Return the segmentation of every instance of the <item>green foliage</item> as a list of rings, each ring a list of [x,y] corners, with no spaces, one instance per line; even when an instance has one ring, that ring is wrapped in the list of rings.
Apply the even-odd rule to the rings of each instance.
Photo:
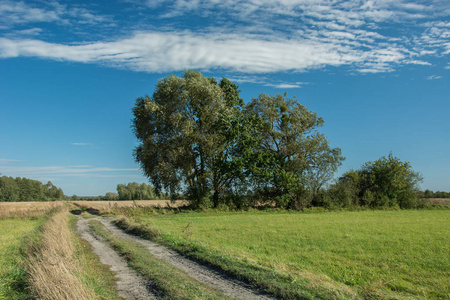
[[[25,263],[25,253],[30,243],[24,242],[37,239],[37,229],[42,225],[44,218],[39,218],[23,218],[0,220],[0,299],[30,299],[30,293],[27,285],[27,267]]]
[[[117,199],[120,200],[155,200],[159,199],[159,195],[157,195],[154,188],[150,185],[143,183],[141,184],[134,182],[126,184],[128,185],[122,184],[117,184],[117,191],[118,192]]]
[[[170,76],[159,81],[152,97],[138,98],[134,110],[133,129],[140,144],[135,150],[136,161],[140,163],[144,172],[150,179],[157,191],[164,189],[173,194],[184,188],[187,197],[197,206],[211,206],[210,196],[214,195],[217,199],[230,177],[218,165],[218,160],[223,160],[229,147],[224,131],[224,124],[229,124],[236,111],[236,107],[242,102],[236,85],[225,79],[219,84],[212,78],[204,77],[201,73],[193,71],[186,71],[182,78]]]
[[[274,201],[278,207],[303,208],[315,201],[321,188],[332,176],[344,159],[339,148],[331,148],[324,135],[316,130],[323,125],[323,119],[309,111],[296,100],[281,95],[271,96],[262,94],[246,106],[240,97],[237,85],[225,78],[219,83],[213,78],[204,77],[200,72],[186,71],[182,77],[170,76],[159,81],[152,98],[148,97],[138,98],[134,109],[133,130],[141,144],[134,151],[135,158],[151,181],[157,191],[165,190],[172,194],[182,190],[193,207],[205,208],[222,205],[241,207],[250,203],[247,196],[252,192],[261,201]]]
[[[320,189],[332,176],[344,159],[339,148],[330,148],[325,136],[316,130],[323,125],[324,121],[314,113],[308,110],[295,99],[280,95],[272,96],[261,94],[246,107],[246,113],[257,117],[260,121],[260,126],[256,128],[259,134],[254,133],[253,138],[258,137],[258,141],[253,141],[252,148],[244,152],[248,168],[256,184],[258,193],[263,198],[275,199],[277,207],[286,207],[298,209],[308,206],[312,200],[315,200]]]
[[[450,198],[450,192],[440,191],[433,192],[433,191],[427,189],[424,191],[419,191],[418,193],[418,197],[421,198]]]
[[[418,184],[422,179],[420,175],[413,171],[409,163],[400,161],[400,159],[389,154],[388,158],[384,156],[373,162],[366,162],[359,171],[352,170],[347,172],[340,177],[337,183],[330,187],[328,194],[330,204],[344,207],[355,206],[359,205],[369,207],[389,207],[412,208],[417,207],[418,203],[418,198],[417,194],[418,188]]]
[[[50,180],[46,185],[39,181],[20,177],[15,178],[4,176],[0,177],[0,202],[32,201],[48,201],[61,200],[64,198],[64,194],[62,190],[51,183]]]

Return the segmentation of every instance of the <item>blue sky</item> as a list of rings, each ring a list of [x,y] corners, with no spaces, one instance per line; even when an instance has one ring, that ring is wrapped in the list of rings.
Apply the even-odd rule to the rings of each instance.
[[[171,74],[181,75],[184,69],[193,69],[220,79],[222,75],[239,84],[245,102],[261,93],[273,94],[287,92],[325,119],[323,131],[332,145],[340,147],[346,159],[338,174],[390,153],[411,164],[424,178],[422,189],[450,191],[450,2],[446,0],[423,1],[377,0],[372,1],[296,0],[160,0],[62,1],[30,0],[24,1],[0,0],[0,174],[32,178],[45,182],[50,180],[68,195],[98,195],[115,190],[118,183],[147,182],[132,156],[136,141],[130,128],[132,115],[131,110],[137,97],[152,94],[157,80]]]

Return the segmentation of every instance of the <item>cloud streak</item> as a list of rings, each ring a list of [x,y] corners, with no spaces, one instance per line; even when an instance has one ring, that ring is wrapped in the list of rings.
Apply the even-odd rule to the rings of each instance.
[[[29,57],[63,61],[101,64],[107,66],[138,71],[159,73],[191,69],[210,70],[219,69],[243,73],[264,73],[294,71],[301,72],[319,68],[346,66],[361,73],[391,72],[403,64],[430,65],[426,58],[450,54],[450,24],[443,20],[450,15],[450,5],[443,1],[435,1],[429,4],[387,0],[329,2],[324,0],[311,1],[307,0],[210,0],[159,0],[138,3],[147,3],[146,10],[140,12],[143,18],[150,16],[165,20],[165,30],[121,30],[121,37],[110,38],[106,41],[88,42],[50,42],[39,39],[28,39],[12,36],[0,38],[0,58]],[[43,8],[19,2],[4,0],[0,6],[0,17],[5,16],[12,24],[22,22],[76,22],[83,24],[105,23],[109,19],[84,8],[66,6],[53,1]],[[196,16],[200,16],[211,22],[201,27],[193,27],[189,32],[177,29],[178,16]],[[21,33],[35,34],[40,32],[36,26]],[[130,20],[124,18],[123,25],[129,25]],[[132,28],[144,26],[143,21]]]
[[[38,1],[33,3],[33,1],[20,1],[0,0],[0,24],[10,27],[16,24],[41,23],[51,23],[55,22],[64,25],[68,25],[72,23],[87,24],[96,24],[105,22],[109,20],[109,17],[97,14],[85,8],[61,4],[55,1],[45,2],[47,1]]]
[[[70,144],[73,144],[71,145],[78,146],[87,146],[91,144],[89,143],[85,143],[75,142]]]
[[[109,42],[101,42],[78,45],[66,45],[55,43],[50,43],[32,39],[12,39],[0,38],[0,57],[4,58],[21,57],[37,57],[55,60],[88,63],[98,63],[116,67],[148,72],[164,72],[188,69],[199,69],[206,70],[218,68],[245,73],[265,73],[285,71],[303,71],[326,66],[337,66],[348,65],[353,66],[363,72],[379,72],[391,70],[393,64],[408,63],[409,56],[408,50],[399,46],[380,45],[364,50],[336,41],[323,41],[311,39],[278,39],[268,40],[259,35],[211,34],[201,34],[189,32],[137,32],[132,37]]]
[[[18,162],[21,160],[8,159],[0,158],[0,164],[5,164],[11,162]]]
[[[99,178],[114,177],[121,177],[142,178],[141,170],[137,168],[116,168],[102,167],[80,166],[43,166],[39,167],[27,166],[2,166],[0,171],[3,175],[17,177],[38,178],[43,176],[55,178],[66,177],[95,177]],[[12,160],[4,160],[5,163],[14,161]]]

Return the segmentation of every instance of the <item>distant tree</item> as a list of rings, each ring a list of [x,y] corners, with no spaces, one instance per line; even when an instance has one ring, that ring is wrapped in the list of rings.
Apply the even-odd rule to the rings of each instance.
[[[140,184],[135,182],[133,182],[126,184],[117,184],[117,196],[119,200],[154,200],[159,199],[155,192],[155,189],[150,185],[144,183]]]
[[[440,191],[438,191],[434,192],[428,189],[427,188],[424,192],[420,192],[419,195],[419,197],[426,198],[450,198],[450,192]]]
[[[113,201],[118,200],[119,198],[118,194],[116,193],[111,192],[107,192],[105,195],[106,200]]]

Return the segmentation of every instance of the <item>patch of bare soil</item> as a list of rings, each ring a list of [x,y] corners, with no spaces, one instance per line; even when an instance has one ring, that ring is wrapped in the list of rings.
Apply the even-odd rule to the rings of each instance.
[[[146,282],[129,267],[125,259],[121,257],[108,245],[98,236],[93,233],[88,223],[89,219],[79,218],[77,225],[77,233],[81,235],[81,237],[90,243],[94,252],[99,258],[102,263],[110,266],[112,271],[116,273],[118,278],[117,285],[118,291],[120,296],[126,299],[134,300],[155,299],[159,298],[147,288],[150,285]]]
[[[176,267],[195,279],[221,291],[228,296],[238,299],[274,299],[269,296],[252,288],[252,287],[242,282],[235,280],[208,267],[193,261],[166,247],[138,237],[128,234],[115,226],[110,218],[99,217],[95,218],[100,221],[113,235],[119,238],[139,243],[145,246],[154,256],[167,262]]]

